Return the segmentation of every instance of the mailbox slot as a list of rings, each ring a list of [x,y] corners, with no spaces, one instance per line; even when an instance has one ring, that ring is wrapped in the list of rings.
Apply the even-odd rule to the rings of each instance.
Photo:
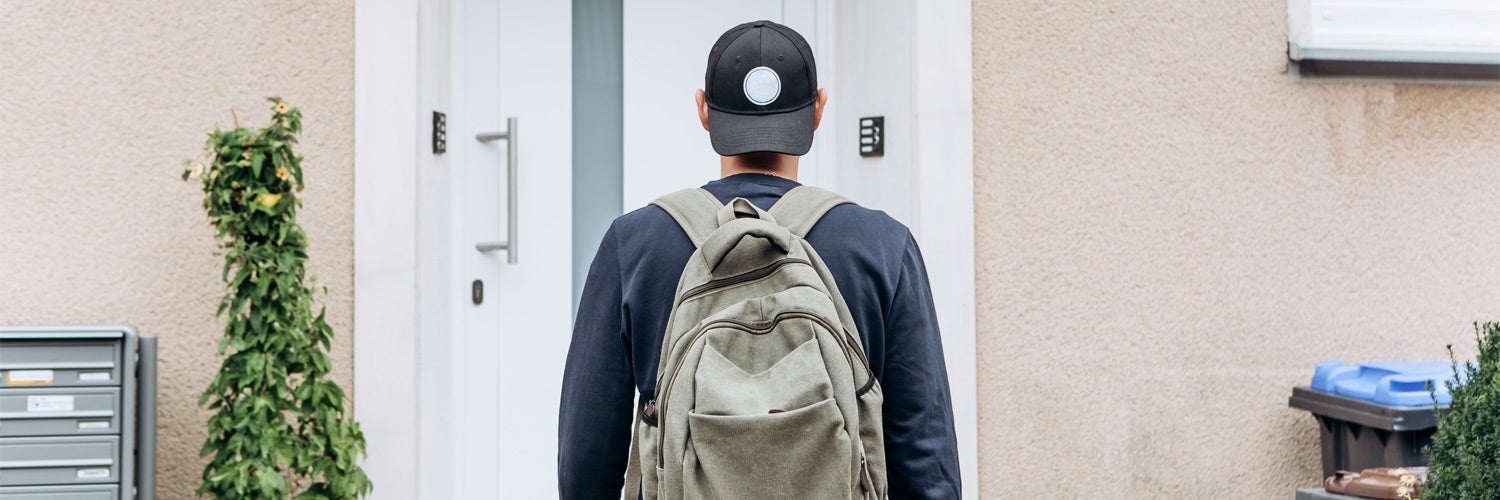
[[[63,342],[42,340],[23,340],[7,341],[4,349],[0,351],[0,387],[30,388],[35,387],[79,386],[121,386],[121,342],[117,339],[101,340]]]
[[[118,485],[70,485],[68,486],[36,486],[14,487],[0,487],[0,500],[119,500]]]
[[[65,387],[42,389],[12,389],[0,393],[0,437],[89,435],[98,434],[116,434],[120,433],[121,393],[120,388],[105,388]]]
[[[86,437],[32,437],[0,438],[0,486],[59,485],[97,483],[115,483],[119,481],[118,459],[120,438],[116,436],[90,436]]]

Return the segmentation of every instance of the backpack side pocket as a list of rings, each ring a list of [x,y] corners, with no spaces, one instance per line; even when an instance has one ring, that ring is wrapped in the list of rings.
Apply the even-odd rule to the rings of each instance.
[[[641,467],[641,497],[646,500],[655,500],[660,498],[659,486],[662,473],[662,469],[657,467],[657,456],[659,433],[658,427],[652,423],[641,421],[637,427],[635,437],[638,447],[637,459]]]
[[[879,382],[874,382],[873,386],[858,398],[860,426],[859,432],[866,462],[866,468],[875,491],[866,493],[872,498],[885,499],[888,492],[888,487],[883,435],[883,418],[882,414],[883,396]]]

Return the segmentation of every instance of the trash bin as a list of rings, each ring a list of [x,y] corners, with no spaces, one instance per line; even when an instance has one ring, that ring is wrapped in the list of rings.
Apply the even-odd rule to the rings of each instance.
[[[1423,449],[1430,444],[1437,425],[1437,408],[1446,408],[1452,398],[1443,382],[1454,379],[1451,363],[1438,361],[1380,361],[1347,365],[1338,361],[1318,363],[1310,385],[1294,387],[1288,406],[1312,413],[1319,425],[1324,478],[1340,470],[1358,471],[1369,468],[1427,466]],[[1430,382],[1436,391],[1427,390]],[[1434,405],[1434,391],[1437,401],[1441,406]]]

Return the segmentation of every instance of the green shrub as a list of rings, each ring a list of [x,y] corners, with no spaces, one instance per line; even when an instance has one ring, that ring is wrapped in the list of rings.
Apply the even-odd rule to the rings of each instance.
[[[206,162],[183,176],[197,175],[202,182],[205,209],[225,260],[221,275],[228,287],[217,312],[228,321],[217,351],[224,356],[220,371],[198,401],[217,411],[207,422],[208,435],[200,454],[212,457],[204,470],[198,494],[227,499],[284,499],[293,494],[299,499],[350,499],[369,493],[372,484],[357,463],[366,445],[358,424],[347,415],[344,391],[327,376],[333,364],[328,354],[333,333],[305,278],[307,235],[295,219],[303,185],[302,158],[291,151],[301,131],[301,111],[271,97],[272,123],[266,127],[208,131]]]
[[[1485,323],[1475,329],[1479,348],[1477,363],[1458,363],[1454,356],[1454,374],[1464,384],[1446,383],[1452,394],[1452,404],[1441,417],[1431,446],[1426,450],[1430,468],[1423,500],[1500,500],[1500,323]],[[1452,345],[1448,345],[1449,353],[1453,357]]]

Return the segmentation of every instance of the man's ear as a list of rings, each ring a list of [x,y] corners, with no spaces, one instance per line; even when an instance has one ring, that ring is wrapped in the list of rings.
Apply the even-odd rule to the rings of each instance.
[[[703,89],[697,89],[695,95],[695,99],[699,116],[702,126],[705,131],[709,130],[708,108],[706,102],[706,95]]]
[[[815,111],[814,130],[816,130],[820,123],[828,96],[826,89],[820,88],[815,101]],[[705,114],[705,129],[707,125]]]

